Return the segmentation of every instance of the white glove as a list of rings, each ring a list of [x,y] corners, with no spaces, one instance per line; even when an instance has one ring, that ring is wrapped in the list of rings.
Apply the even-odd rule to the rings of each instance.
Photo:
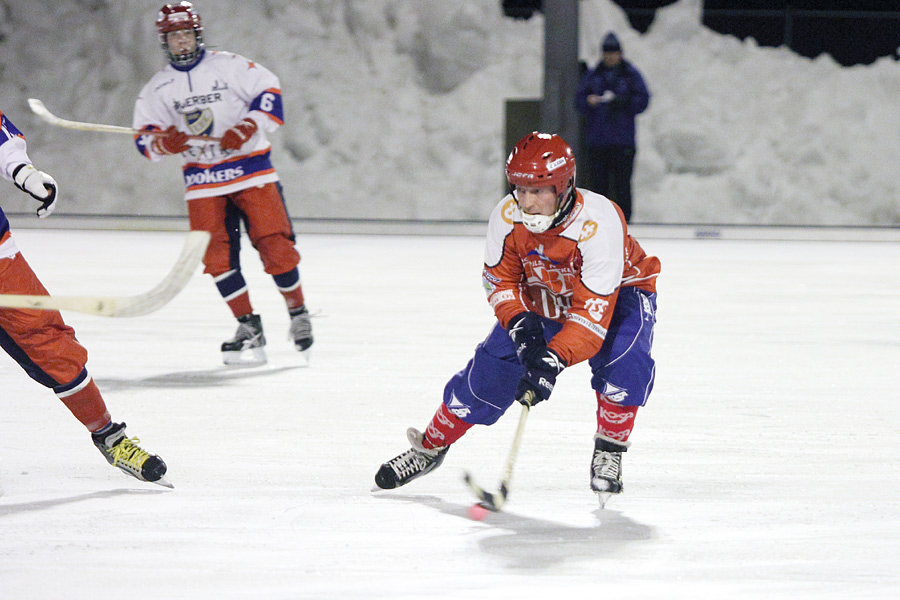
[[[38,218],[45,218],[53,212],[57,198],[57,185],[54,179],[49,175],[36,169],[31,165],[23,163],[14,169],[13,176],[16,186],[43,204],[37,211]]]
[[[599,98],[599,102],[604,103],[610,102],[615,99],[616,95],[612,90],[606,90]]]

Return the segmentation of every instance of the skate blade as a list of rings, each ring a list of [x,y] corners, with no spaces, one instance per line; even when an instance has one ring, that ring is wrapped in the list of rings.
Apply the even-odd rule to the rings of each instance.
[[[310,361],[312,343],[305,348],[301,348],[301,345],[296,342],[290,334],[290,331],[287,336],[288,341],[292,342],[296,351],[300,354],[308,365]]]
[[[613,493],[607,492],[596,492],[598,497],[600,509],[604,509],[608,500],[609,500]]]
[[[253,348],[241,351],[228,351],[222,352],[223,360],[224,364],[230,366],[240,366],[245,367],[262,365],[267,363],[267,358],[263,348]]]
[[[174,489],[174,485],[164,476],[157,480],[150,483],[153,483],[169,489]]]

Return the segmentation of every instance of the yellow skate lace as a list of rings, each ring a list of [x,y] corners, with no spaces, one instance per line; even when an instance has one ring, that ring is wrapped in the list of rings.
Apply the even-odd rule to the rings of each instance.
[[[125,438],[118,444],[111,449],[110,453],[113,459],[112,465],[115,466],[120,462],[126,463],[135,468],[140,468],[143,464],[150,456],[150,454],[137,445],[141,440],[136,437],[131,438]]]

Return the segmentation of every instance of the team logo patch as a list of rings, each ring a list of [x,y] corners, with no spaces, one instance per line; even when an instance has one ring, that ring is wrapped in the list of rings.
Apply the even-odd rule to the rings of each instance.
[[[451,397],[450,402],[446,405],[448,410],[460,419],[467,417],[471,412],[471,408],[462,402],[451,392]]]
[[[597,231],[598,226],[596,222],[592,221],[586,221],[583,225],[579,238],[579,243],[584,242],[594,236]]]
[[[185,113],[184,115],[188,128],[193,135],[210,135],[213,125],[213,115],[211,109],[206,108],[196,110],[189,113]]]
[[[609,304],[608,301],[598,298],[591,298],[585,302],[584,308],[595,321],[600,322],[604,315],[605,311]]]
[[[628,395],[627,391],[624,389],[609,383],[610,382],[604,382],[604,386],[601,393],[612,402],[617,403],[621,403],[625,401]]]
[[[540,260],[556,265],[561,264],[547,256],[544,252],[544,247],[542,243],[538,247],[531,250],[526,254],[526,257],[535,256],[539,257]]]
[[[515,200],[511,198],[501,209],[501,216],[505,222],[511,225],[514,223],[514,216],[518,208],[517,204]]]
[[[644,314],[644,320],[652,322],[654,318],[652,304],[651,306],[650,299],[646,296],[640,293],[640,300],[641,298]]]

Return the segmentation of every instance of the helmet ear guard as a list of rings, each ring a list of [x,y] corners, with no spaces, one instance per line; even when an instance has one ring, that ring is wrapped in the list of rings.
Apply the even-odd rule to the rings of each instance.
[[[552,216],[523,214],[523,224],[534,233],[540,233],[559,224],[568,214],[574,205],[575,193],[575,178],[576,162],[571,148],[559,135],[534,132],[522,138],[511,151],[506,164],[506,174],[511,193],[515,196],[516,186],[544,187],[552,186],[557,196],[557,210]]]

